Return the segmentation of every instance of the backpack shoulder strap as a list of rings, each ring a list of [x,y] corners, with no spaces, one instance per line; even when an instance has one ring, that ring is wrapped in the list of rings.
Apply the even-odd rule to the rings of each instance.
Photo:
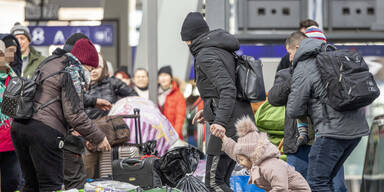
[[[55,97],[54,99],[52,99],[46,103],[40,106],[34,111],[35,113],[51,104],[60,100],[60,96]]]

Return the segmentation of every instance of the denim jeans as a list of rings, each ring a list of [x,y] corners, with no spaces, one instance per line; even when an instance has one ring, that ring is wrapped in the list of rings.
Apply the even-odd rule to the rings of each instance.
[[[313,145],[309,154],[308,172],[307,179],[310,186],[313,192],[332,192],[333,190],[332,179],[335,177],[345,161],[358,144],[362,138],[350,139],[346,140],[342,139],[337,139],[326,137],[317,137]]]
[[[311,146],[306,145],[304,146],[300,146],[297,151],[296,153],[291,154],[287,154],[287,163],[295,168],[295,170],[299,172],[306,179],[307,179],[308,165],[308,156],[311,149]],[[333,182],[334,192],[347,192],[347,189],[344,182],[344,169],[345,168],[341,167],[337,174],[333,179]]]

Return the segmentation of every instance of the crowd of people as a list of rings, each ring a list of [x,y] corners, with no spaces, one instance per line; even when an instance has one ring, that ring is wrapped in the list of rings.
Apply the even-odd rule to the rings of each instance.
[[[221,29],[211,30],[201,14],[197,12],[187,14],[181,29],[181,39],[185,42],[194,58],[195,82],[200,96],[189,103],[181,90],[183,82],[174,77],[171,66],[161,67],[158,72],[158,108],[172,125],[182,141],[185,137],[186,117],[192,106],[199,109],[191,122],[207,124],[207,136],[205,184],[210,191],[232,191],[230,187],[230,177],[237,162],[250,172],[250,183],[268,191],[347,191],[344,182],[343,163],[359,142],[362,136],[368,135],[368,125],[362,110],[339,112],[328,106],[324,106],[321,99],[326,94],[314,58],[309,56],[326,42],[326,37],[315,21],[307,20],[300,23],[300,29],[289,36],[285,43],[288,54],[283,57],[278,67],[274,84],[268,95],[268,102],[274,106],[286,106],[284,132],[284,152],[287,156],[287,161],[280,160],[280,150],[268,140],[267,134],[259,131],[255,124],[254,111],[249,101],[240,100],[236,96],[236,86],[235,59],[232,53],[240,49],[240,43],[234,36]],[[0,142],[1,191],[51,191],[83,187],[89,175],[87,163],[92,161],[99,152],[112,150],[105,134],[93,122],[108,115],[114,103],[123,97],[138,96],[149,99],[149,74],[145,68],[136,68],[132,76],[124,70],[120,70],[111,76],[106,60],[96,49],[88,37],[80,33],[71,34],[62,48],[57,48],[47,59],[31,46],[31,35],[27,27],[17,22],[9,33],[0,36],[0,94],[2,95],[10,79],[17,76],[30,79],[37,75],[38,86],[34,101],[35,112],[30,120],[15,120],[1,113]]]
[[[24,191],[47,191],[60,190],[64,185],[66,189],[83,187],[87,178],[84,162],[87,162],[87,155],[83,155],[85,148],[91,148],[97,151],[109,151],[111,147],[105,135],[92,121],[107,116],[113,105],[119,99],[130,96],[139,96],[148,99],[148,71],[143,68],[136,69],[132,80],[125,70],[121,70],[111,76],[105,59],[95,48],[86,35],[79,33],[72,34],[66,41],[64,46],[55,50],[49,57],[45,57],[30,45],[32,39],[28,28],[17,22],[8,34],[0,34],[0,55],[1,85],[0,92],[3,93],[10,79],[17,76],[30,79],[39,71],[39,86],[34,101],[34,108],[37,109],[31,120],[17,121],[1,113],[0,145],[1,191],[13,191],[22,189]],[[159,70],[159,109],[175,128],[181,140],[183,137],[182,129],[184,124],[186,107],[185,99],[179,88],[179,82],[173,78],[171,66],[165,66]]]

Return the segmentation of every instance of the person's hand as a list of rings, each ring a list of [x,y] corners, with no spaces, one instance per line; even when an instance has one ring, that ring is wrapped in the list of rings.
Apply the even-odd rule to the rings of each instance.
[[[203,116],[203,110],[201,110],[197,112],[194,117],[192,121],[192,125],[193,125],[197,122],[198,123],[204,124],[205,122],[205,120]]]
[[[70,133],[74,136],[81,136],[80,133],[77,132],[77,131],[73,131]]]
[[[226,130],[225,129],[224,127],[218,124],[213,124],[210,126],[210,130],[213,135],[221,139],[223,139],[225,135]]]
[[[107,137],[104,137],[103,141],[102,142],[98,144],[97,149],[99,151],[110,151],[111,149],[111,147],[107,139]]]
[[[97,146],[94,145],[88,141],[86,141],[85,145],[88,150],[92,152],[96,152],[97,150]]]
[[[111,110],[112,106],[112,104],[108,101],[107,100],[98,98],[96,101],[96,108],[100,109],[101,110],[106,111]]]

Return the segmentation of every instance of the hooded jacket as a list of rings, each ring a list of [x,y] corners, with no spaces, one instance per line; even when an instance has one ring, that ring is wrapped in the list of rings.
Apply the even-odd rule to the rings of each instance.
[[[28,65],[27,65],[22,73],[22,76],[27,78],[30,79],[32,78],[36,70],[39,65],[45,58],[46,57],[42,56],[40,52],[36,50],[31,46],[29,46],[29,50],[30,50],[28,57],[29,57]]]
[[[11,63],[10,64],[11,67],[16,74],[17,76],[21,76],[22,66],[22,58],[21,49],[18,41],[17,38],[12,35],[8,34],[0,34],[0,39],[10,38],[16,41],[16,50],[14,58],[14,61]]]
[[[320,73],[316,65],[316,59],[315,57],[320,50],[321,46],[324,42],[320,40],[307,38],[301,42],[293,60],[293,65],[294,69],[291,87],[291,93],[289,94],[287,108],[287,115],[292,118],[298,118],[305,115],[309,115],[317,136],[321,136],[339,139],[353,139],[368,135],[369,129],[363,109],[343,112],[338,112],[328,105],[322,103],[322,99],[326,99],[326,88],[322,83]]]
[[[88,115],[90,119],[97,119],[102,117],[108,115],[109,111],[104,111],[97,108],[95,106],[97,98],[99,98],[107,100],[112,104],[116,103],[120,96],[122,99],[123,97],[132,96],[138,96],[138,95],[134,89],[118,79],[113,77],[107,77],[91,85],[88,91],[85,95],[85,97],[90,101],[86,101],[94,104],[90,106],[86,106],[86,112]]]
[[[183,95],[180,91],[178,86],[174,79],[173,81],[172,79],[172,89],[168,95],[166,97],[165,102],[163,106],[159,106],[161,111],[164,115],[169,121],[172,125],[178,134],[180,139],[183,140],[183,136],[182,129],[184,124],[186,109],[186,103],[185,99]]]
[[[302,175],[294,170],[295,169],[287,164],[287,163],[280,159],[280,153],[276,146],[269,142],[267,134],[258,132],[257,128],[250,118],[247,117],[240,120],[236,123],[237,132],[239,137],[237,144],[232,138],[225,138],[223,144],[223,149],[232,159],[237,160],[236,155],[245,155],[252,163],[252,167],[250,171],[250,176],[249,183],[254,184],[261,188],[271,192],[311,192],[310,187]]]
[[[192,41],[189,49],[195,58],[195,63],[194,67],[197,87],[204,102],[204,110],[203,115],[206,121],[211,124],[219,124],[226,128],[226,136],[236,139],[236,130],[234,126],[235,121],[239,118],[246,115],[254,118],[251,106],[249,102],[235,99],[237,91],[235,83],[235,61],[232,53],[240,48],[238,40],[232,35],[221,29],[217,29],[203,34]],[[209,139],[207,149],[207,154],[214,155],[219,155],[221,150],[221,140],[215,136],[211,136]]]
[[[80,133],[85,139],[95,145],[99,144],[105,136],[103,132],[93,124],[93,123],[88,117],[84,110],[83,97],[78,95],[77,91],[74,85],[70,73],[61,73],[44,80],[37,88],[34,100],[34,108],[38,109],[41,105],[46,104],[54,98],[58,97],[61,99],[52,103],[38,111],[33,115],[33,119],[37,120],[59,131],[64,135],[67,135],[69,129],[73,129]],[[53,55],[48,58],[55,57],[47,62],[46,64],[40,66],[41,74],[38,80],[46,77],[56,72],[63,71],[68,65],[70,61],[64,50],[56,49],[53,54]]]

